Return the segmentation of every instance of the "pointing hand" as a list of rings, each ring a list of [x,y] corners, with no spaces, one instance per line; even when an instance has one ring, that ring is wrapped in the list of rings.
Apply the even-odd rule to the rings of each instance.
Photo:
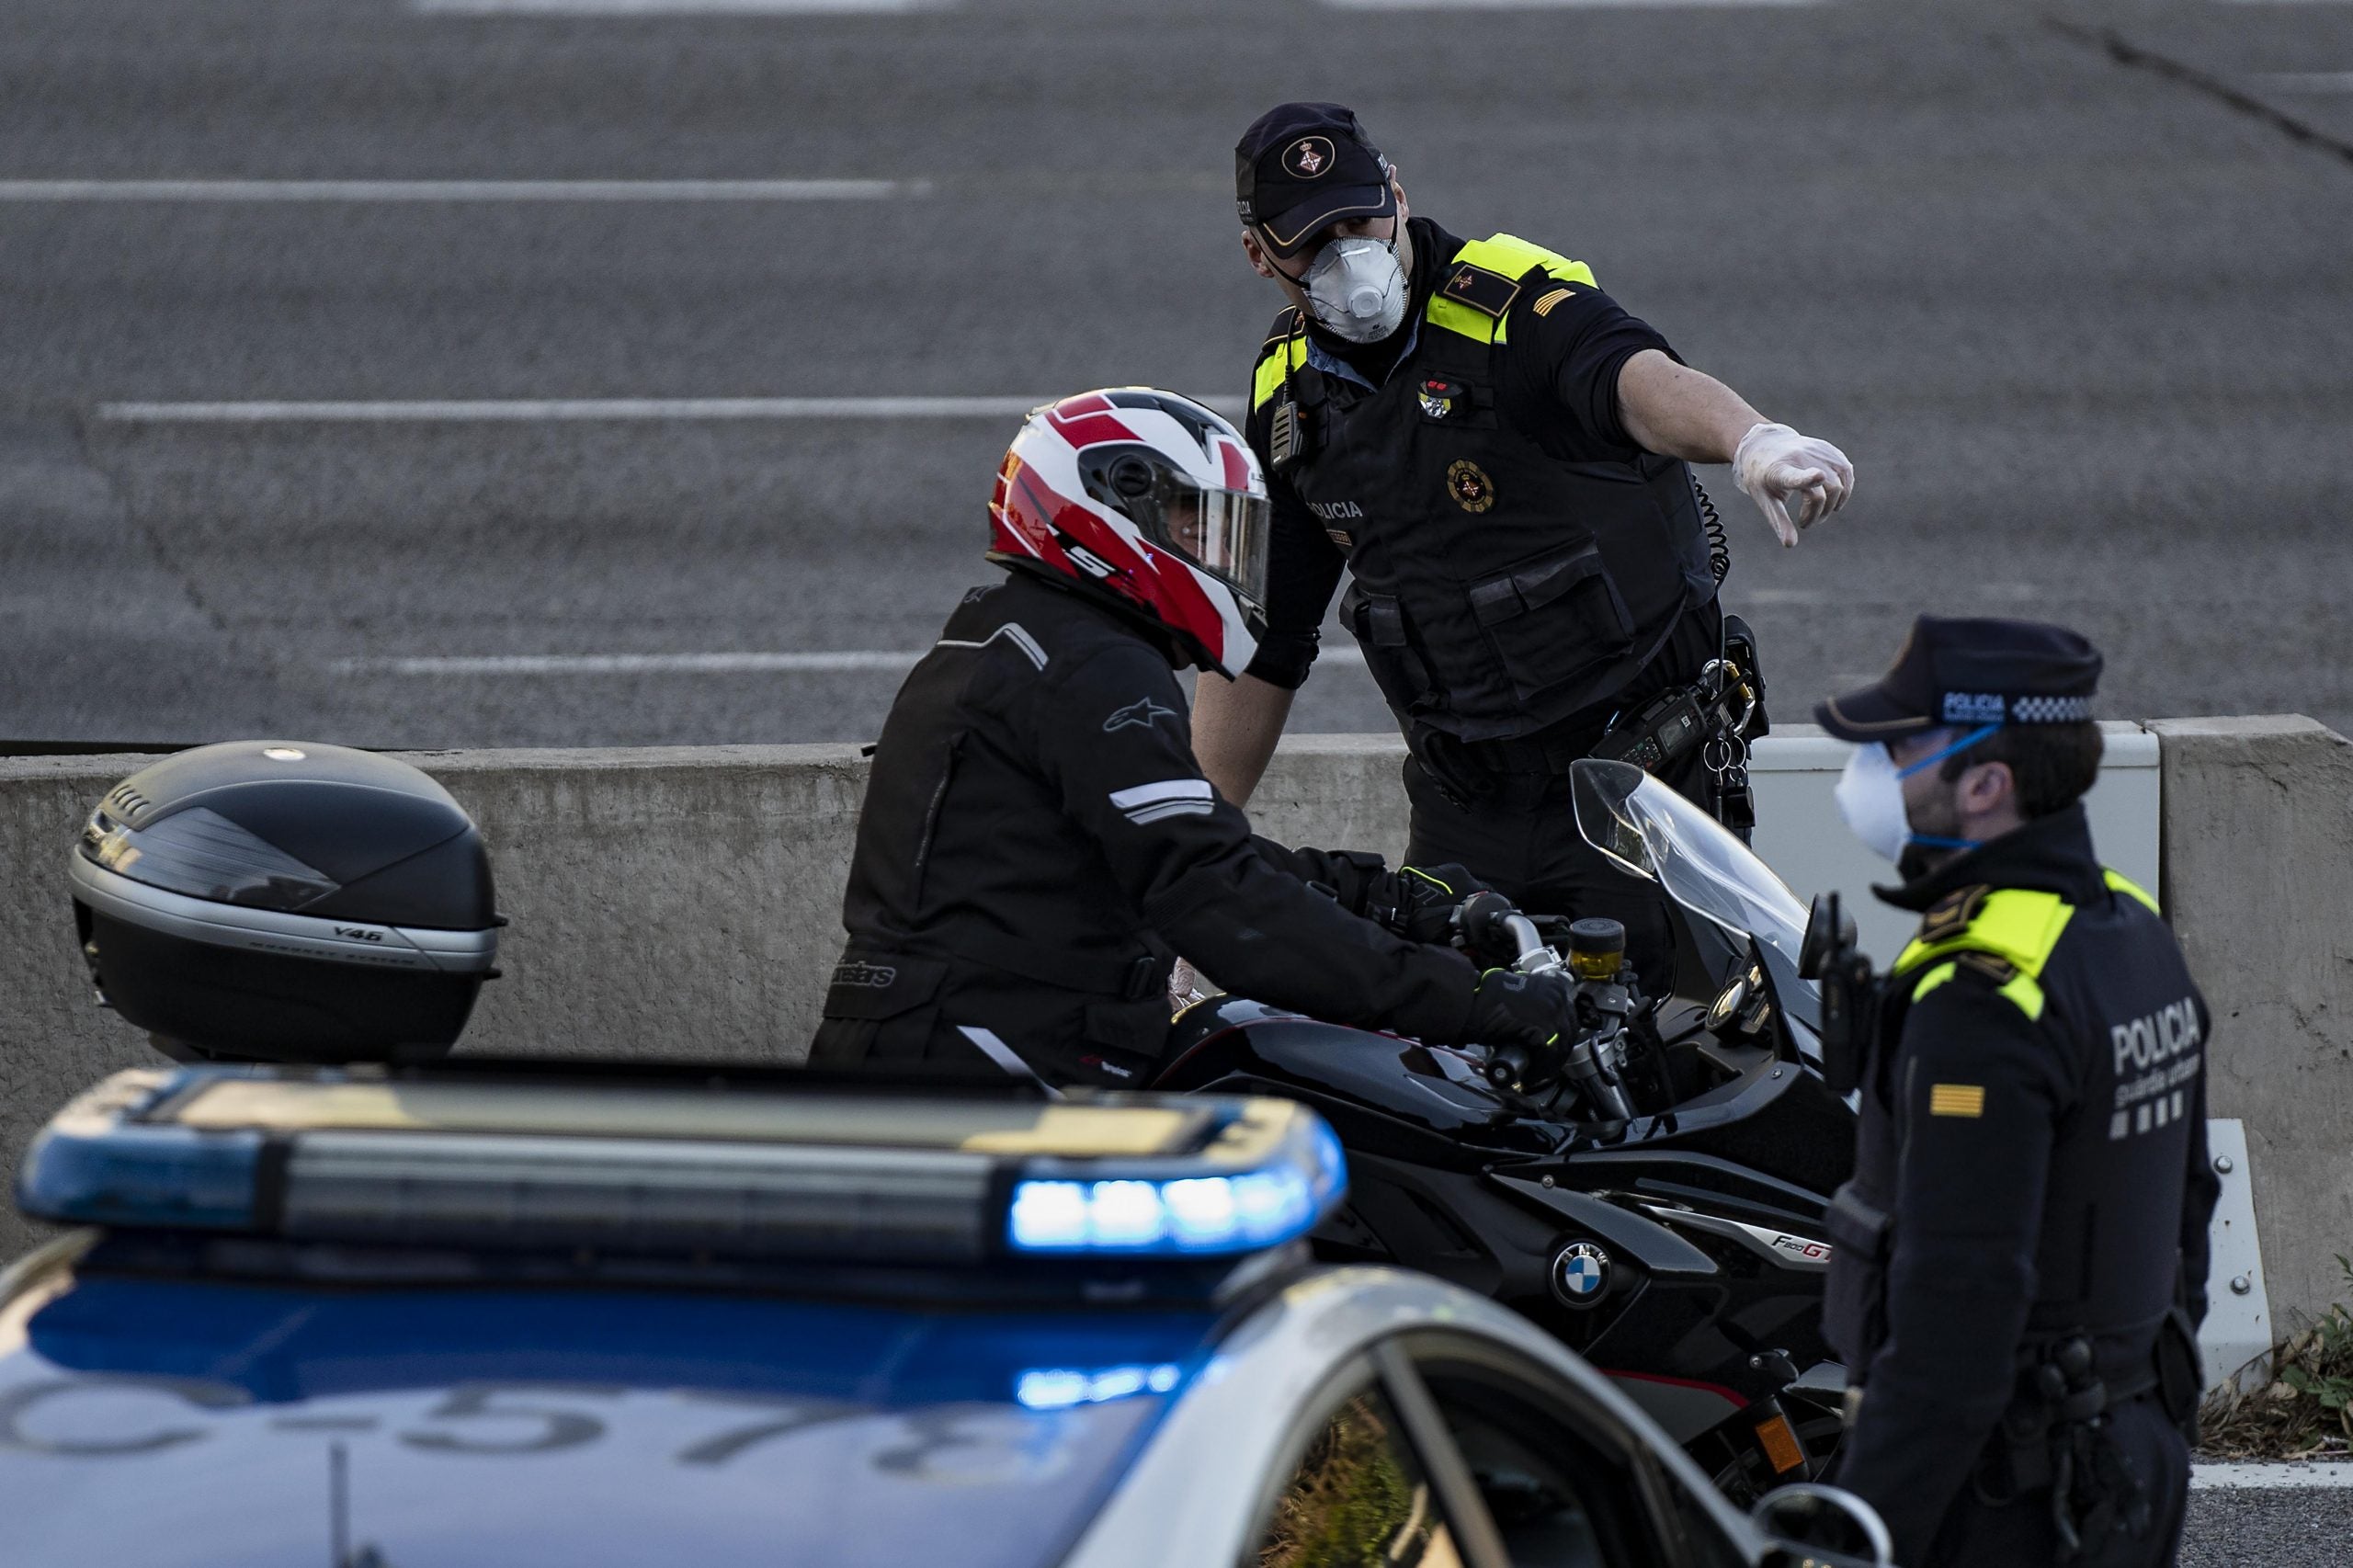
[[[1834,444],[1804,436],[1785,425],[1760,422],[1746,432],[1737,447],[1733,461],[1739,488],[1756,501],[1785,547],[1796,546],[1800,530],[1841,506],[1852,492],[1855,477],[1851,462]]]

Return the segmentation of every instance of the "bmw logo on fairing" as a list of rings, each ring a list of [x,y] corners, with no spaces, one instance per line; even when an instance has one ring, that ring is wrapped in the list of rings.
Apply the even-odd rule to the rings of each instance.
[[[1611,1266],[1609,1256],[1600,1245],[1590,1242],[1581,1241],[1569,1244],[1558,1253],[1552,1262],[1551,1275],[1552,1289],[1557,1298],[1566,1305],[1584,1309],[1597,1304],[1607,1290]]]

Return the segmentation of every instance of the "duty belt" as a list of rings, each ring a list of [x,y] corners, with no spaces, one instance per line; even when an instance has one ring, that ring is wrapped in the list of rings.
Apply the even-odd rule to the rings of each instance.
[[[2150,1528],[2151,1504],[2145,1482],[2126,1466],[2108,1424],[2116,1409],[2160,1389],[2156,1336],[2137,1333],[2117,1336],[2066,1335],[2034,1338],[2022,1346],[2018,1391],[1990,1445],[1985,1462],[2006,1471],[2006,1487],[1989,1489],[1983,1465],[1975,1487],[1982,1501],[1999,1505],[2032,1493],[2045,1493],[2062,1563],[2097,1551],[2117,1529],[2137,1539]]]

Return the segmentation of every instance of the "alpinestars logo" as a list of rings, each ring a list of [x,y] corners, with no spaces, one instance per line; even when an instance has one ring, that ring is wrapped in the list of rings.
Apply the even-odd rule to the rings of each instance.
[[[1103,733],[1109,733],[1131,727],[1149,727],[1162,718],[1174,718],[1177,716],[1176,710],[1157,703],[1148,696],[1113,712],[1102,725]]]
[[[887,989],[896,982],[898,971],[893,966],[872,964],[858,960],[847,960],[838,964],[833,973],[832,983],[836,986],[872,989]]]

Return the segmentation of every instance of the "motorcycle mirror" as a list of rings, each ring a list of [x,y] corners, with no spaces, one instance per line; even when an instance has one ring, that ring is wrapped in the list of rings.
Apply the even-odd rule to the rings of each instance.
[[[1816,895],[1812,903],[1808,924],[1801,943],[1798,963],[1799,978],[1818,982],[1833,951],[1853,948],[1859,938],[1855,920],[1842,910],[1839,895],[1835,892]]]
[[[1820,1483],[1798,1483],[1776,1489],[1758,1500],[1751,1514],[1752,1521],[1779,1543],[1813,1551],[1828,1552],[1878,1568],[1889,1568],[1893,1559],[1892,1537],[1883,1520],[1870,1505],[1852,1493]]]

